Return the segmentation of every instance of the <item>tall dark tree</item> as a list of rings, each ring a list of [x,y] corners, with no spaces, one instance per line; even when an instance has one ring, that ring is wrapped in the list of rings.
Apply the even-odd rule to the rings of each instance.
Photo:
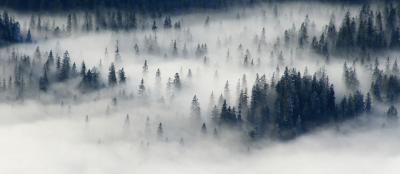
[[[125,83],[126,82],[126,78],[124,68],[120,69],[118,73],[119,75],[119,82],[121,83]]]
[[[199,120],[201,120],[201,111],[199,102],[197,96],[195,95],[192,100],[191,105],[191,115],[194,119]]]
[[[40,90],[45,91],[49,90],[48,89],[49,83],[48,75],[47,74],[47,70],[45,67],[43,71],[43,75],[41,78],[40,76],[39,85]]]
[[[62,62],[61,69],[60,69],[58,77],[59,81],[64,81],[68,79],[70,75],[71,68],[70,64],[70,60],[69,53],[66,51],[64,54]]]
[[[180,90],[182,87],[182,86],[179,74],[177,73],[176,72],[174,78],[173,83],[176,90]]]
[[[30,29],[29,29],[27,33],[27,35],[25,41],[25,42],[30,43],[32,42],[32,37]]]
[[[108,82],[109,86],[113,87],[113,86],[117,85],[117,80],[115,68],[114,63],[113,63],[110,65],[108,77]]]

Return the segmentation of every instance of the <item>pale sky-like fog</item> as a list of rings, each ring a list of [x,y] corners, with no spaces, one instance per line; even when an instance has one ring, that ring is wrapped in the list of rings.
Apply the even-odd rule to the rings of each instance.
[[[283,174],[303,173],[334,174],[340,173],[363,174],[396,174],[400,172],[400,127],[395,123],[386,123],[383,114],[388,107],[377,105],[373,116],[367,116],[338,125],[328,125],[289,141],[271,140],[267,139],[250,144],[245,137],[235,130],[219,130],[218,138],[213,136],[214,126],[210,124],[205,135],[200,133],[201,125],[193,123],[190,118],[190,106],[194,94],[199,98],[202,119],[207,125],[210,121],[210,94],[214,93],[214,102],[218,103],[218,97],[225,94],[224,88],[227,81],[229,85],[229,104],[236,105],[238,88],[251,90],[257,74],[266,75],[268,84],[273,74],[279,79],[286,66],[305,72],[306,67],[310,74],[324,70],[334,86],[338,101],[349,92],[343,81],[343,58],[335,57],[326,63],[325,58],[310,51],[274,46],[278,37],[283,43],[283,31],[295,27],[297,31],[307,15],[317,37],[334,14],[336,24],[340,24],[346,11],[350,10],[355,16],[361,6],[321,4],[282,3],[277,5],[278,16],[274,15],[273,7],[266,5],[250,8],[236,8],[221,11],[199,12],[171,15],[172,20],[183,22],[180,30],[162,30],[163,18],[156,19],[159,29],[155,32],[149,27],[128,32],[116,32],[104,31],[89,33],[74,33],[69,37],[41,39],[34,43],[13,45],[0,49],[0,59],[5,62],[13,50],[32,57],[38,46],[43,56],[51,50],[60,57],[68,49],[72,62],[76,62],[79,71],[82,60],[90,68],[96,66],[106,83],[109,65],[115,61],[115,50],[118,43],[122,61],[116,64],[116,69],[124,68],[128,79],[125,85],[84,94],[78,93],[76,80],[71,80],[63,84],[52,85],[48,93],[36,98],[27,98],[22,101],[1,101],[0,106],[0,173],[9,174],[72,174],[84,174],[133,173],[138,174],[163,173],[258,174],[276,173]],[[357,75],[360,82],[360,89],[364,94],[370,89],[371,65],[355,64]],[[181,91],[170,96],[167,86],[168,78],[174,78],[175,73],[179,73],[183,86]],[[23,31],[28,29],[30,14],[11,13],[20,20]],[[207,43],[206,63],[203,56],[196,58],[195,53],[197,45]],[[256,66],[250,68],[241,66],[247,49]],[[42,15],[42,20],[54,20],[61,25],[66,22],[66,17]],[[137,90],[142,78],[146,87],[146,99],[141,99]],[[262,35],[265,28],[265,43],[259,49],[254,40]],[[391,62],[400,56],[398,51],[372,57],[391,57]],[[119,96],[122,90],[133,98],[120,98],[115,105],[111,98]],[[157,127],[161,121],[163,125],[163,138],[157,138]],[[152,23],[153,19],[140,16],[141,25]],[[157,84],[155,77],[158,68],[161,73],[161,83]],[[178,56],[172,55],[173,41],[177,44]],[[144,73],[142,68],[146,59],[148,64],[148,72]],[[243,75],[247,76],[247,86],[242,86]],[[154,52],[147,51],[150,44],[156,47]],[[283,63],[276,57],[283,51]],[[134,44],[139,46],[139,54],[135,53]],[[188,52],[186,56],[182,53],[185,44]],[[204,24],[209,15],[209,25]],[[352,61],[347,61],[348,66],[353,66]],[[193,77],[188,77],[189,68]],[[384,58],[379,65],[384,66]],[[10,67],[1,66],[3,70]]]

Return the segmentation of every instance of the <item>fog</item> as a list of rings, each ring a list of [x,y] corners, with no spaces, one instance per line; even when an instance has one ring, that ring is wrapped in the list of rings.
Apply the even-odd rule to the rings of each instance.
[[[15,106],[11,108],[2,107],[2,111],[8,112],[13,111],[13,116],[29,120],[26,115],[37,117],[47,111],[53,118],[45,118],[12,124],[10,119],[6,121],[2,118],[2,123],[8,122],[7,125],[2,125],[0,130],[1,138],[1,160],[5,165],[0,169],[2,173],[133,173],[260,173],[377,173],[398,173],[399,154],[398,150],[399,143],[399,130],[397,126],[382,128],[378,120],[372,119],[363,123],[369,127],[360,127],[359,123],[346,125],[339,131],[330,128],[318,131],[289,142],[268,142],[258,145],[263,148],[249,150],[237,142],[225,141],[216,141],[210,137],[181,145],[172,138],[167,142],[159,142],[154,140],[148,145],[143,141],[144,123],[143,114],[133,114],[129,127],[124,127],[124,114],[115,114],[108,116],[92,112],[89,123],[85,123],[83,116],[72,111],[72,114],[54,112],[60,108],[53,106],[42,107],[32,103],[28,103],[24,106]],[[165,128],[168,135],[174,125],[172,121],[167,121]],[[30,111],[29,113],[15,112],[21,108]],[[152,122],[151,127],[153,135],[157,125]],[[87,108],[84,104],[80,109]]]
[[[343,63],[355,67],[360,91],[364,94],[370,91],[374,60],[362,64],[346,56],[332,55],[329,61],[323,56],[306,49],[300,49],[293,45],[284,47],[284,31],[294,26],[296,33],[308,15],[310,29],[309,37],[318,36],[334,15],[334,23],[339,26],[346,12],[356,15],[362,6],[321,3],[279,3],[274,5],[266,4],[254,7],[238,7],[222,10],[189,12],[181,14],[170,14],[173,21],[181,21],[181,29],[162,29],[164,18],[154,18],[138,15],[138,29],[130,31],[100,31],[86,32],[76,31],[68,36],[54,37],[45,32],[32,31],[34,42],[16,44],[0,48],[1,79],[11,77],[15,68],[6,64],[11,58],[13,53],[35,57],[35,50],[39,49],[44,63],[50,51],[57,57],[62,57],[66,50],[79,70],[81,62],[85,62],[87,68],[96,67],[102,81],[106,83],[110,64],[114,62],[116,71],[123,67],[127,77],[126,83],[113,87],[105,87],[86,94],[77,89],[81,79],[71,79],[64,82],[51,84],[47,92],[40,92],[35,88],[27,87],[23,99],[14,99],[14,92],[1,91],[0,111],[0,173],[65,174],[76,173],[83,174],[130,173],[275,173],[350,173],[354,174],[375,173],[399,173],[400,153],[398,149],[400,142],[400,129],[397,122],[388,122],[386,118],[387,103],[374,102],[374,110],[370,115],[365,114],[340,124],[327,124],[290,140],[267,138],[255,141],[239,130],[215,125],[211,122],[211,108],[218,103],[221,94],[229,105],[237,105],[241,90],[251,91],[256,77],[266,75],[267,84],[271,82],[273,76],[278,79],[283,75],[285,67],[294,68],[302,73],[325,73],[334,86],[337,104],[344,96],[354,92],[346,87],[343,77]],[[384,68],[386,57],[390,57],[391,63],[399,57],[400,52],[394,51],[371,53],[371,59],[379,58],[379,67]],[[43,21],[51,21],[65,29],[65,14],[40,14]],[[193,96],[198,98],[201,110],[201,122],[194,122],[190,114]],[[22,31],[27,33],[31,14],[10,11],[20,21]],[[182,85],[181,90],[175,91],[168,88],[168,78],[174,79],[175,73],[179,74]],[[196,56],[196,49],[199,44],[206,44],[207,53]],[[243,58],[247,55],[252,62],[253,66],[243,66]],[[146,89],[143,95],[139,88],[142,78]],[[83,12],[77,11],[79,23],[83,23]],[[158,24],[158,30],[151,30],[153,20]],[[207,125],[206,133],[201,132],[202,122]],[[159,80],[155,77],[158,69],[162,72]],[[116,61],[116,46],[121,60]],[[158,131],[162,122],[162,137]],[[172,52],[176,41],[177,53]],[[135,52],[135,43],[139,48],[139,52]],[[283,61],[278,57],[282,51]],[[148,67],[144,70],[145,60]],[[376,9],[380,5],[371,5]]]

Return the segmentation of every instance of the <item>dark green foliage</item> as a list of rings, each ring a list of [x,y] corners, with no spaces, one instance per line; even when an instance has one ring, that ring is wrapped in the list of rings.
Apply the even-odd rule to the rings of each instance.
[[[284,136],[289,136],[301,133],[304,131],[310,130],[319,125],[326,124],[333,121],[336,113],[335,96],[333,86],[329,84],[328,78],[323,72],[318,78],[316,74],[312,77],[308,76],[301,77],[300,73],[293,70],[290,71],[286,68],[284,75],[278,83],[277,82],[276,89],[278,95],[275,101],[275,106],[276,122],[278,123],[277,132],[285,134]]]
[[[84,62],[82,62],[81,67],[80,74],[83,78],[85,76],[86,72],[86,66]]]
[[[392,73],[386,74],[384,74],[383,71],[379,70],[377,66],[375,67],[373,75],[373,80],[371,84],[371,92],[374,98],[379,101],[390,102],[396,102],[399,100],[400,94],[400,79],[397,72],[398,70],[397,66],[397,62],[393,63],[393,67],[395,67],[391,70],[393,71],[387,70]]]
[[[0,46],[3,46],[12,43],[16,43],[24,41],[21,35],[20,26],[19,22],[15,21],[13,17],[9,16],[7,12],[3,12],[2,16],[1,14],[0,17]],[[31,39],[30,32],[28,32],[26,41],[31,41]]]
[[[165,29],[169,29],[172,28],[172,22],[170,17],[168,16],[166,17],[165,18],[164,23],[164,27]]]
[[[173,83],[176,90],[180,90],[182,87],[182,85],[179,74],[177,73],[176,72],[174,78]]]
[[[195,95],[192,100],[191,105],[191,117],[192,117],[197,120],[201,120],[201,110],[199,102],[197,96]]]
[[[365,108],[364,97],[359,91],[356,91],[354,94],[350,95],[347,97],[345,97],[341,100],[338,113],[338,121],[341,121],[353,118],[356,116],[361,114],[365,112]]]
[[[61,67],[60,68],[58,74],[58,79],[59,81],[63,81],[67,80],[70,76],[71,67],[70,64],[70,59],[68,51],[67,50],[64,54]]]
[[[144,85],[144,81],[145,80],[141,79],[139,87],[138,93],[140,96],[144,96],[146,93],[146,89]]]
[[[304,21],[301,25],[299,33],[299,46],[300,48],[304,48],[305,45],[308,45],[308,34],[307,23],[304,23]]]
[[[32,31],[28,30],[27,35],[25,39],[25,42],[30,43],[32,42],[32,37],[31,32]]]
[[[271,136],[285,139],[294,137],[323,125],[340,122],[345,120],[354,118],[359,115],[372,110],[372,102],[369,93],[364,102],[364,97],[359,91],[355,91],[354,94],[344,97],[339,105],[336,104],[336,97],[334,87],[329,81],[324,71],[318,72],[312,76],[306,75],[302,75],[294,69],[290,70],[286,68],[282,77],[276,83],[273,88],[269,88],[264,75],[260,78],[258,75],[252,89],[252,93],[248,115],[244,121],[249,129],[249,137],[256,138],[266,136]],[[238,113],[235,108],[227,105],[226,101],[222,102],[219,123],[234,126],[239,126],[242,121],[242,111],[245,111],[246,103],[245,93],[242,91],[239,97],[239,108]]]
[[[110,65],[108,77],[108,82],[109,86],[113,87],[113,86],[117,85],[117,80],[115,68],[114,64],[113,63]]]
[[[207,128],[205,123],[203,123],[201,128],[201,132],[204,134],[207,134]]]
[[[124,83],[126,82],[126,78],[124,69],[122,68],[123,69],[119,70],[118,75],[119,73],[118,77],[119,75],[119,82],[123,84]]]
[[[324,31],[319,38],[314,37],[311,46],[316,52],[327,56],[330,53],[340,54],[345,53],[350,53],[356,51],[362,51],[371,50],[373,51],[387,49],[387,48],[394,49],[400,48],[400,17],[398,10],[390,3],[385,3],[384,9],[379,8],[374,12],[367,3],[364,7],[363,5],[357,17],[352,17],[349,11],[347,12],[337,33],[333,22],[326,26]],[[384,13],[380,12],[384,10]]]
[[[367,113],[371,113],[372,109],[372,100],[370,94],[371,93],[367,93],[367,97],[365,103],[365,112]]]
[[[255,83],[252,89],[252,94],[250,104],[250,110],[247,117],[248,122],[256,129],[257,129],[262,132],[264,131],[266,126],[266,122],[269,117],[269,108],[267,100],[267,95],[268,85],[266,82],[266,78],[264,74],[260,79],[258,75],[257,75]]]
[[[49,90],[48,89],[49,83],[49,81],[47,73],[48,70],[45,67],[43,71],[43,75],[41,78],[40,76],[39,85],[40,90],[45,91]]]
[[[354,35],[353,35],[355,32],[355,23],[354,19],[355,18],[351,19],[350,14],[350,12],[347,12],[343,20],[342,25],[339,30],[338,34],[337,43],[336,47],[339,49],[343,49],[344,50],[349,51],[349,47],[350,49],[354,44]]]
[[[177,10],[187,10],[195,8],[209,9],[222,8],[235,4],[239,5],[248,4],[252,4],[256,2],[261,2],[265,0],[220,0],[216,1],[202,0],[84,0],[86,1],[78,0],[31,0],[27,1],[23,0],[2,0],[0,3],[0,7],[6,7],[15,9],[20,10],[29,10],[36,11],[40,10],[55,11],[65,10],[84,9],[94,10],[95,9],[108,8],[112,9],[112,8],[146,12],[174,12]]]
[[[227,100],[225,100],[222,106],[220,116],[220,122],[221,124],[232,125],[237,125],[235,124],[239,121],[238,120],[236,113],[237,114],[234,107],[231,108],[230,105],[228,108],[226,101]]]
[[[84,91],[90,91],[94,89],[98,89],[102,87],[99,77],[99,73],[94,69],[88,69],[84,76],[83,76],[82,80],[80,84],[80,86],[83,90]]]
[[[354,91],[358,89],[359,87],[360,82],[359,81],[357,78],[356,70],[354,66],[352,67],[348,67],[346,62],[345,61],[343,71],[344,77],[344,81],[347,88]]]

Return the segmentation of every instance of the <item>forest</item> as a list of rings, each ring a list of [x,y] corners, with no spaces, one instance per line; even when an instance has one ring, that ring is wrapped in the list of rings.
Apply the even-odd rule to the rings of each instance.
[[[0,1],[0,117],[1,153],[0,161],[9,162],[9,167],[0,167],[0,173],[162,173],[167,172],[188,173],[197,170],[201,173],[294,173],[294,169],[277,170],[278,166],[291,165],[308,173],[323,173],[324,163],[334,162],[336,168],[326,173],[396,173],[400,170],[395,164],[400,158],[395,147],[399,144],[398,112],[400,99],[400,71],[398,63],[400,55],[400,3],[395,1],[327,0],[276,1],[272,0],[161,1],[157,0],[32,0],[28,2],[17,0]],[[299,163],[299,159],[316,163],[315,169]],[[375,164],[377,160],[387,162],[386,166]],[[367,149],[376,148],[377,152],[371,155]],[[27,158],[20,167],[16,161]],[[242,165],[249,165],[252,169],[244,169]],[[269,162],[270,167],[260,167]],[[98,163],[106,165],[95,168]]]

